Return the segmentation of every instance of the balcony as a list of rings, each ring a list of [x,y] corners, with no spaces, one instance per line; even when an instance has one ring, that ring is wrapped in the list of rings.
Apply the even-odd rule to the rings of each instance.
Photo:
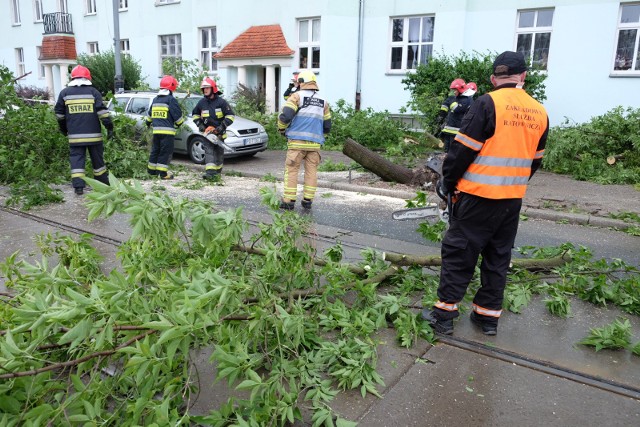
[[[73,34],[73,30],[72,23],[71,14],[59,12],[54,13],[43,14],[44,31],[44,35],[51,34]]]

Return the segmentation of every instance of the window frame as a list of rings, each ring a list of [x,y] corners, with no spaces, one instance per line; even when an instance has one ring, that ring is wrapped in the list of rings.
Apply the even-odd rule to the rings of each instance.
[[[15,51],[16,67],[16,77],[22,77],[25,73],[26,68],[25,64],[24,55],[24,48],[20,47],[19,48],[15,48],[14,53]]]
[[[91,42],[87,42],[87,54],[91,56],[95,55],[100,53],[99,48],[99,42],[97,41],[93,41]]]
[[[21,24],[20,4],[19,0],[11,0],[10,4],[11,12],[11,18],[12,26],[20,26]]]
[[[219,45],[217,39],[217,26],[212,26],[210,27],[202,27],[198,28],[199,40],[198,39],[200,66],[206,67],[208,75],[215,75],[218,71],[218,61],[213,58],[213,55],[219,52]],[[203,32],[208,31],[208,36],[210,47],[203,47]],[[204,53],[209,53],[209,63],[205,65],[203,58]]]
[[[43,22],[43,0],[33,0],[32,5],[33,3],[34,19],[34,23],[39,23]]]
[[[85,16],[90,16],[97,15],[97,9],[96,0],[85,0]]]
[[[180,0],[155,0],[155,6],[162,6],[179,3],[182,1]]]
[[[555,16],[555,7],[540,7],[542,8],[526,9],[521,9],[517,11],[515,32],[514,39],[514,51],[518,51],[518,39],[519,35],[524,35],[531,34],[531,43],[529,55],[527,55],[521,50],[529,65],[540,71],[548,71],[548,62],[550,54],[551,40],[553,29],[553,19]],[[547,49],[547,61],[544,67],[539,67],[534,59],[536,50],[535,46],[537,34],[549,34],[549,46]],[[537,26],[539,14],[542,11],[552,11],[552,21],[551,26]],[[534,19],[534,25],[531,27],[520,27],[520,19],[521,13],[529,13],[531,12],[535,12]]]
[[[120,50],[121,54],[130,55],[130,40],[128,39],[120,39],[119,44],[120,42]]]
[[[634,65],[640,68],[640,16],[638,22],[628,23],[622,23],[623,8],[627,6],[635,6],[640,7],[640,2],[634,2],[630,3],[620,3],[618,12],[618,16],[616,24],[616,34],[613,49],[610,75],[613,76],[636,77],[640,77],[640,69],[634,69]],[[629,69],[616,69],[616,64],[618,61],[618,46],[621,30],[636,30],[635,41],[633,49],[633,55]]]
[[[159,60],[160,58],[159,65],[160,73],[162,76],[163,70],[162,66],[165,58],[175,58],[182,59],[182,48],[181,33],[176,33],[174,34],[168,34],[158,35]],[[179,43],[174,43],[176,50],[179,50],[179,54],[171,55],[169,54],[163,55],[162,50],[162,40],[166,37],[173,37],[175,40],[179,39]],[[167,43],[167,47],[169,47],[169,43]]]
[[[295,57],[295,64],[297,64],[297,69],[301,70],[305,69],[313,71],[315,73],[319,73],[321,66],[322,58],[321,53],[322,23],[321,16],[311,17],[299,18],[296,20],[297,38],[297,43]],[[307,34],[307,41],[301,41],[300,38],[301,25],[304,21],[308,23]],[[304,66],[300,63],[302,58],[300,53],[302,49],[306,49],[307,66]],[[314,21],[318,23],[318,39],[314,41],[313,38]],[[318,60],[317,67],[314,67],[313,58],[313,53],[314,49],[317,49],[319,58]],[[311,66],[309,66],[309,58],[311,58]]]
[[[68,13],[68,4],[67,0],[58,0],[57,3],[58,12],[64,13]]]
[[[425,63],[426,65],[433,55],[436,14],[421,14],[419,15],[412,15],[392,16],[389,18],[388,39],[388,46],[386,66],[387,74],[396,75],[404,75],[408,73],[414,73],[417,67],[421,65],[420,60],[422,49],[427,46],[431,48]],[[423,24],[425,18],[430,18],[432,22],[431,40],[424,42],[421,40],[414,42],[409,42],[409,33],[410,29],[409,20],[420,18],[420,23],[419,34],[423,33]],[[417,62],[416,68],[407,68],[407,60],[410,45],[418,45]],[[403,19],[403,35],[401,41],[393,41],[394,20]],[[402,48],[400,63],[402,68],[392,68],[392,56],[394,48]]]
[[[119,0],[119,4],[118,9],[119,12],[123,12],[128,11],[128,0]]]

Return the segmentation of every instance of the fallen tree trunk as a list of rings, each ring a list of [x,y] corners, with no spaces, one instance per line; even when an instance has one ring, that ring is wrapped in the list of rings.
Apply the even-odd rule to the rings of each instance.
[[[419,187],[428,182],[435,183],[438,178],[437,174],[425,167],[414,169],[410,169],[400,165],[395,164],[351,139],[347,138],[343,147],[343,153],[371,172],[377,175],[385,181],[390,181]]]
[[[437,256],[419,256],[396,253],[386,252],[382,255],[384,260],[398,266],[421,266],[425,267],[436,266],[440,266],[442,262],[441,257]],[[520,258],[515,258],[510,261],[512,265],[532,271],[549,270],[555,267],[561,266],[570,260],[568,256],[559,256],[554,258],[542,259]]]
[[[343,153],[354,160],[368,170],[379,176],[384,180],[397,182],[403,184],[410,184],[414,175],[412,170],[402,166],[397,165],[387,160],[381,156],[363,146],[348,137],[343,146]]]

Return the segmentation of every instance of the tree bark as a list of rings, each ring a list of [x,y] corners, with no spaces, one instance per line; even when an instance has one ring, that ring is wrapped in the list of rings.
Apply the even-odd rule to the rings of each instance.
[[[409,184],[413,181],[414,174],[412,170],[402,166],[397,165],[387,160],[381,156],[366,148],[348,137],[343,147],[343,153],[354,160],[368,170],[379,176],[386,181],[392,181],[403,184]]]

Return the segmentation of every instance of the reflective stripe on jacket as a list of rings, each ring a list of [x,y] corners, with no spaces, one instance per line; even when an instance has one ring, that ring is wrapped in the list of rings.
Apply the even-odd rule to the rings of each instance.
[[[495,133],[484,142],[478,141],[461,132],[454,139],[472,150],[480,152],[457,183],[457,189],[463,192],[490,199],[524,198],[531,171],[531,166],[534,159],[542,159],[544,150],[537,151],[539,143],[546,131],[548,122],[547,114],[543,106],[527,94],[522,88],[504,88],[488,94],[495,104]]]

